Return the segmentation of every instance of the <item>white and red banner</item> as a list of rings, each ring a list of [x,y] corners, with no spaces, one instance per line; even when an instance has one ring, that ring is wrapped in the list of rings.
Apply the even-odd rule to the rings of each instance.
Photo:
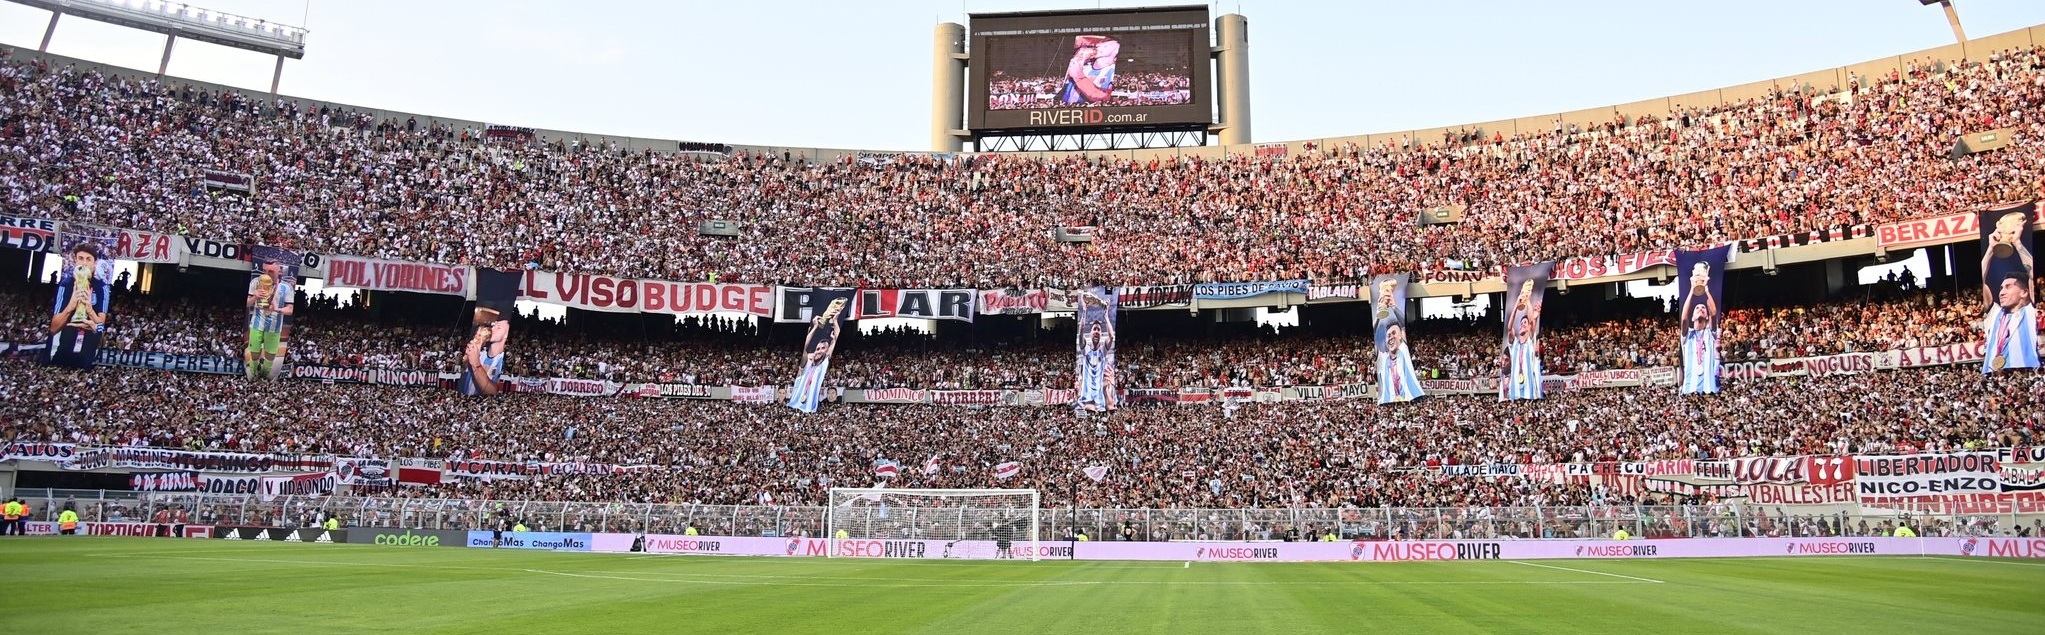
[[[998,290],[979,290],[977,312],[982,315],[1015,315],[1036,314],[1045,312],[1050,303],[1050,291],[1043,289],[1002,289]]]
[[[470,267],[401,261],[372,259],[341,255],[327,257],[324,284],[330,287],[346,287],[372,290],[467,296],[472,292],[473,271]]]
[[[1970,211],[1879,225],[1876,229],[1877,244],[1884,248],[1903,248],[1979,239],[1978,216]]]
[[[775,289],[771,285],[705,283],[685,283],[635,279],[586,274],[562,274],[536,270],[524,272],[520,293],[522,298],[533,301],[560,304],[579,309],[606,312],[637,312],[667,314],[722,312],[742,313],[770,318],[774,315]]]
[[[1011,461],[998,464],[993,469],[993,474],[996,479],[1001,480],[1005,480],[1016,476],[1020,473],[1021,467],[1020,462]]]
[[[174,236],[168,234],[79,223],[65,222],[59,224],[61,236],[55,249],[59,249],[76,242],[78,236],[90,236],[103,244],[110,244],[113,248],[109,256],[116,259],[159,264],[178,262],[182,253],[179,249],[183,243]]]

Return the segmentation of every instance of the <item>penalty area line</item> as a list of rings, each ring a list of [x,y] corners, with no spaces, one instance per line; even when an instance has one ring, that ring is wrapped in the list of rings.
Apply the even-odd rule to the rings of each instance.
[[[1535,563],[1526,561],[1515,560],[1510,562],[1521,565],[1534,567],[1613,577],[1649,583],[1662,584],[1667,582],[1660,580],[1619,574]]]

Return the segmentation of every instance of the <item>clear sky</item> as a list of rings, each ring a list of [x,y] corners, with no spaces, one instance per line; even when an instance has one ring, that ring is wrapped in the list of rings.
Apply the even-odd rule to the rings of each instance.
[[[963,21],[966,13],[1175,3],[997,0],[945,0],[670,2],[412,0],[194,0],[191,5],[310,28],[307,57],[287,62],[282,89],[288,95],[495,123],[630,136],[767,145],[922,150],[928,141],[931,29],[938,21]],[[1417,2],[1244,0],[1214,4],[1214,13],[1242,13],[1249,22],[1255,140],[1281,141],[1454,125],[1594,107],[1744,83],[1949,44],[1953,37],[1941,10],[1910,0],[1777,0],[1758,2],[1439,0]],[[164,36],[68,17],[59,26],[51,52],[153,71]],[[196,42],[180,42],[170,69],[172,75],[266,89],[274,58]],[[1968,34],[1978,37],[2045,23],[2045,0],[1955,0]],[[0,1],[0,44],[31,49],[39,43],[49,13]]]

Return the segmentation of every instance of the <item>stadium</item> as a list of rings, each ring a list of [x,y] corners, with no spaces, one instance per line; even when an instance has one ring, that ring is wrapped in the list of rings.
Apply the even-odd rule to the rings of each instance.
[[[320,42],[305,29],[159,0],[20,0],[43,45],[0,48],[0,521],[1,605],[13,623],[86,632],[1077,632],[2028,631],[2045,615],[2045,387],[2035,303],[2045,153],[2045,25],[1968,39],[1948,2],[1954,43],[1807,73],[1587,110],[1391,133],[1265,141],[1251,135],[1248,17],[1204,5],[970,13],[932,29],[929,149],[834,149],[597,135],[316,100],[278,92],[286,67]],[[76,22],[165,36],[156,73],[50,52]],[[187,40],[276,60],[268,91],[198,81],[166,72]]]

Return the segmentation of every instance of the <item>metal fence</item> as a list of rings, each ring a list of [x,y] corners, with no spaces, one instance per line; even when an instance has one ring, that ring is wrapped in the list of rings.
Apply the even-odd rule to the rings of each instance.
[[[1185,509],[1040,509],[1038,530],[1042,539],[1065,539],[1070,533],[1083,533],[1093,540],[1315,540],[1332,533],[1336,539],[1554,539],[1608,537],[1622,529],[1639,538],[1770,536],[1811,537],[1887,535],[1901,523],[1923,536],[2014,536],[2020,527],[2045,537],[2045,513],[1945,514],[1838,508],[1827,509],[1723,504],[1690,506],[1569,506],[1545,507]],[[174,522],[219,525],[310,527],[333,517],[350,526],[461,530],[489,528],[498,510],[536,531],[557,531],[679,534],[691,526],[706,536],[822,536],[825,532],[823,506],[750,506],[450,499],[358,496],[280,497],[268,500],[242,495],[82,490],[17,489],[15,495],[31,505],[34,520],[50,520],[67,505],[88,522],[155,522],[164,513]],[[956,507],[841,507],[835,511],[839,528],[888,526],[899,532],[903,519],[923,510],[932,518],[955,517]]]

